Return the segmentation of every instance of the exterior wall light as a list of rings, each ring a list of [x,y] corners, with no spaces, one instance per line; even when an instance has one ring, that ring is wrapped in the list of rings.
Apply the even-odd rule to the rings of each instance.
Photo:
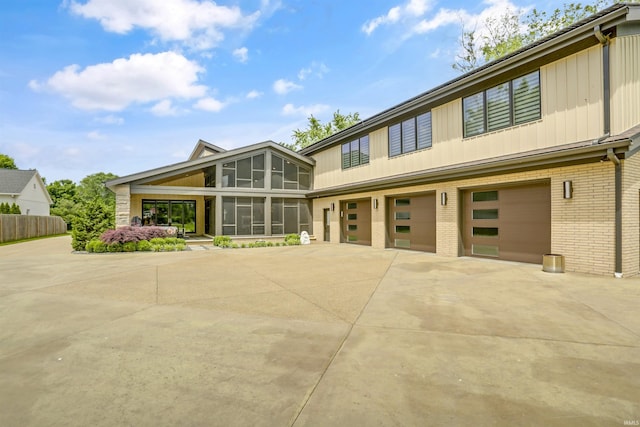
[[[373,199],[373,207],[374,209],[378,209],[378,201],[377,199]]]
[[[330,205],[330,210],[333,211],[335,210],[335,203],[332,202]]]
[[[563,182],[563,198],[566,199],[571,199],[573,194],[573,192],[572,181],[568,180]]]
[[[446,192],[442,192],[440,196],[440,201],[442,206],[446,206],[447,204],[447,194]]]

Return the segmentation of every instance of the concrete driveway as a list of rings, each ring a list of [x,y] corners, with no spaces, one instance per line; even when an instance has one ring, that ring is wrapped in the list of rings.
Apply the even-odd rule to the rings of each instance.
[[[640,421],[640,279],[617,279],[582,275],[543,273],[540,266],[459,258],[444,258],[429,254],[316,243],[305,247],[191,251],[178,253],[72,254],[68,236],[0,247],[0,426],[351,426],[472,425],[619,426]]]

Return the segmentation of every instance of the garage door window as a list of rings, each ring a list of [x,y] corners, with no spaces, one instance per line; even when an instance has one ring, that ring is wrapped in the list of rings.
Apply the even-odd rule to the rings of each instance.
[[[498,209],[474,209],[472,215],[473,219],[498,219]]]
[[[492,237],[497,237],[498,235],[498,228],[496,227],[473,227],[473,231],[472,232],[473,236]]]
[[[498,191],[485,191],[481,192],[473,192],[472,197],[473,202],[493,201],[497,201],[498,199]]]
[[[472,254],[476,255],[485,256],[495,257],[499,257],[499,251],[498,246],[488,245],[484,245],[472,244]]]

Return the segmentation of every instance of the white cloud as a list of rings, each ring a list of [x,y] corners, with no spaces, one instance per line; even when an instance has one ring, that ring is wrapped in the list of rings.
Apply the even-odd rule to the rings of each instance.
[[[404,40],[416,35],[429,33],[448,25],[459,25],[476,31],[476,37],[481,37],[487,34],[483,24],[487,19],[499,17],[510,11],[517,13],[525,13],[527,9],[518,7],[509,0],[485,0],[480,3],[484,7],[479,13],[474,14],[465,9],[454,9],[441,8],[433,12],[433,0],[410,0],[403,4],[391,8],[388,13],[368,21],[362,26],[362,31],[369,35],[382,25],[397,25],[405,34],[399,38],[394,34],[394,40]]]
[[[233,51],[233,55],[238,61],[242,63],[246,63],[248,60],[248,50],[246,47],[243,47],[236,49]]]
[[[282,110],[282,114],[287,116],[294,115],[298,115],[302,116],[307,117],[311,115],[316,115],[323,112],[327,111],[330,107],[324,104],[315,104],[306,106],[302,106],[296,107],[293,104],[289,103],[284,106]]]
[[[106,136],[100,132],[96,130],[96,131],[89,132],[87,135],[88,138],[94,140],[102,140],[106,139]]]
[[[255,99],[260,97],[264,94],[263,93],[256,90],[251,90],[246,96],[247,99]]]
[[[111,125],[122,125],[124,122],[124,118],[113,115],[109,115],[102,117],[93,120],[99,123]]]
[[[182,0],[135,0],[88,0],[85,4],[72,0],[66,4],[72,13],[79,15],[85,18],[98,20],[106,31],[124,34],[138,28],[145,29],[163,41],[177,41],[199,50],[211,49],[224,39],[223,30],[230,29],[249,30],[253,28],[256,22],[261,15],[259,11],[246,15],[236,6],[228,6],[218,5],[212,1]]]
[[[71,65],[56,73],[44,83],[30,82],[31,89],[44,88],[60,94],[71,100],[75,107],[86,110],[120,111],[133,103],[146,103],[175,97],[188,99],[201,97],[205,95],[208,87],[197,84],[199,74],[203,72],[203,68],[179,54],[172,52],[165,52],[156,54],[133,54],[128,59],[124,58],[117,59],[111,63],[105,63],[89,66],[82,70],[78,65]]]
[[[171,100],[166,99],[159,102],[153,106],[150,110],[154,115],[161,116],[174,116],[178,115],[178,111],[172,104]]]
[[[212,97],[206,97],[208,98],[203,98],[199,100],[195,105],[194,103],[194,108],[206,111],[213,112],[218,112],[222,110],[226,105],[225,103],[218,100]]]
[[[308,76],[312,75],[318,78],[322,78],[324,75],[330,71],[328,67],[322,62],[313,61],[309,67],[301,69],[298,73],[299,80],[305,80]]]
[[[282,95],[286,94],[294,90],[302,89],[302,86],[290,81],[284,79],[280,79],[275,81],[273,85],[273,89],[277,94]]]
[[[369,35],[373,33],[379,26],[393,24],[403,21],[403,20],[422,16],[432,8],[432,0],[410,0],[404,4],[392,7],[387,13],[386,15],[382,15],[368,21],[362,26],[362,31]]]

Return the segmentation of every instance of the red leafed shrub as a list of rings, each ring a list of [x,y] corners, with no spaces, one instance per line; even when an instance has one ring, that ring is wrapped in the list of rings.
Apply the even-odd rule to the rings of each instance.
[[[157,237],[168,237],[164,228],[151,226],[147,227],[135,227],[127,226],[112,230],[107,230],[100,236],[100,240],[106,244],[119,243],[123,244],[125,243],[132,242],[136,243],[142,240],[150,240]]]

